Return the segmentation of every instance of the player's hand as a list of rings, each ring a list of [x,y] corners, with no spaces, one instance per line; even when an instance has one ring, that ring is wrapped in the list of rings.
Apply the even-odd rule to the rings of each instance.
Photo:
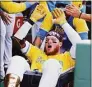
[[[13,43],[17,45],[16,46],[20,49],[24,48],[26,46],[25,41],[25,39],[21,40],[13,36],[12,37]]]
[[[5,24],[9,25],[11,22],[11,18],[13,18],[9,16],[6,12],[2,11],[2,13],[1,17]]]
[[[75,17],[79,18],[81,12],[79,8],[76,6],[72,5],[68,5],[67,7],[66,5],[65,11],[67,14],[72,16]]]
[[[41,5],[37,5],[30,18],[33,22],[35,22],[42,18],[46,15],[46,12],[43,6]]]
[[[60,9],[59,8],[55,8],[53,12],[52,10],[53,20],[53,22],[56,24],[60,24],[61,25],[67,22],[66,21],[66,20],[64,12]]]

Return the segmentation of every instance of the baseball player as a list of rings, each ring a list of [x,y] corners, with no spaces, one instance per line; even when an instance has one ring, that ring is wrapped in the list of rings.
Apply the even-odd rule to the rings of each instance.
[[[73,44],[69,52],[61,53],[60,52],[60,48],[62,45],[62,38],[59,34],[59,33],[52,31],[47,34],[45,44],[44,52],[38,48],[34,46],[28,42],[24,42],[23,39],[25,36],[25,32],[23,32],[23,30],[18,31],[14,36],[17,38],[15,38],[18,43],[22,45],[19,46],[23,49],[20,50],[27,56],[31,63],[31,71],[34,71],[36,69],[40,72],[42,72],[42,76],[39,85],[39,87],[55,87],[57,82],[60,75],[60,74],[64,73],[68,71],[72,68],[74,68],[75,62],[76,61],[72,58],[75,58],[75,55],[76,43],[80,42],[81,40],[80,36],[76,32],[67,22],[64,14],[61,10],[56,8],[52,13],[54,18],[53,22],[56,24],[58,24],[63,27],[63,28],[71,42]],[[23,78],[23,74],[28,70],[29,72],[30,68],[30,67],[26,60],[20,56],[14,56],[12,59],[11,63],[7,71],[7,74],[5,80],[5,87],[12,87],[10,86],[18,87],[18,86],[20,82]],[[43,11],[42,6],[40,10],[40,4],[35,10],[30,18],[31,20],[30,19],[31,28],[34,23],[35,22],[39,19],[43,17],[42,15],[44,13],[44,9]],[[40,14],[41,12],[42,14]],[[21,61],[21,65],[20,63]]]
[[[15,20],[15,14],[13,13],[16,13],[21,12],[25,10],[31,6],[33,4],[30,2],[18,3],[11,1],[13,0],[9,1],[3,0],[4,1],[0,1],[0,6],[1,10],[0,8],[0,13],[1,19],[0,17],[1,22],[1,26],[0,33],[1,31],[0,35],[1,47],[0,57],[1,55],[0,60],[1,60],[0,69],[0,78],[1,80],[4,79],[5,74],[4,69],[5,68],[7,68],[12,56],[12,42],[11,37],[13,33],[14,26]],[[14,14],[7,14],[6,12],[11,13],[12,13]],[[5,12],[3,11],[7,11]]]
[[[78,18],[76,18],[72,16],[70,16],[66,14],[66,17],[69,24],[77,31],[81,38],[81,39],[86,40],[84,39],[88,39],[88,32],[89,30],[85,20]],[[53,24],[51,20],[52,20],[52,15],[48,14],[48,16],[46,16],[46,17],[41,25],[39,32],[38,31],[37,36],[34,42],[34,46],[35,45],[39,47],[41,46],[41,44],[43,41],[48,31],[50,31]],[[62,49],[64,51],[69,50],[70,49],[72,45],[67,36],[65,32],[64,35],[64,43]],[[74,1],[70,2],[81,10],[83,9],[82,1],[76,1],[78,2]],[[46,25],[48,21],[48,26],[46,26]],[[62,10],[62,5],[61,8]]]

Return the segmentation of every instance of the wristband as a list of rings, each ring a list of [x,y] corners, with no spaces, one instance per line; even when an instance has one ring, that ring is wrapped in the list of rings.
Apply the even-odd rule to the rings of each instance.
[[[34,22],[30,19],[27,21],[32,25],[34,25]]]
[[[82,13],[82,11],[79,16],[79,19],[81,17]]]

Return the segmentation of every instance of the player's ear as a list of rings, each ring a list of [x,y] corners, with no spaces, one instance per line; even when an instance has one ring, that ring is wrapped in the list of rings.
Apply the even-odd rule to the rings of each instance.
[[[62,42],[60,42],[60,48],[62,46]]]

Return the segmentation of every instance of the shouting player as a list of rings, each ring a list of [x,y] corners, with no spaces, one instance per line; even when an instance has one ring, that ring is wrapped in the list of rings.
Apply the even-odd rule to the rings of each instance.
[[[73,68],[74,68],[75,62],[76,61],[72,58],[75,58],[75,53],[76,43],[80,42],[81,40],[80,36],[78,34],[67,22],[65,18],[64,12],[57,8],[52,12],[54,20],[52,21],[56,24],[59,24],[63,28],[71,42],[73,44],[69,52],[61,53],[60,52],[60,47],[62,46],[63,40],[62,42],[62,37],[57,32],[51,31],[47,34],[45,44],[44,52],[38,48],[34,46],[28,42],[23,41],[23,39],[25,36],[25,32],[23,32],[23,30],[18,31],[15,35],[14,34],[16,40],[21,46],[21,50],[27,57],[31,63],[31,71],[34,71],[36,69],[40,72],[42,72],[42,76],[39,85],[39,87],[56,87],[57,82],[60,75],[61,74],[66,72]],[[20,82],[23,78],[23,74],[27,71],[30,71],[30,67],[28,63],[23,57],[19,56],[14,56],[7,71],[7,74],[5,80],[5,87],[18,87],[18,86]],[[31,19],[30,22],[32,28],[33,23],[43,17],[45,15],[44,8],[40,5],[38,6],[37,6],[30,18]]]

